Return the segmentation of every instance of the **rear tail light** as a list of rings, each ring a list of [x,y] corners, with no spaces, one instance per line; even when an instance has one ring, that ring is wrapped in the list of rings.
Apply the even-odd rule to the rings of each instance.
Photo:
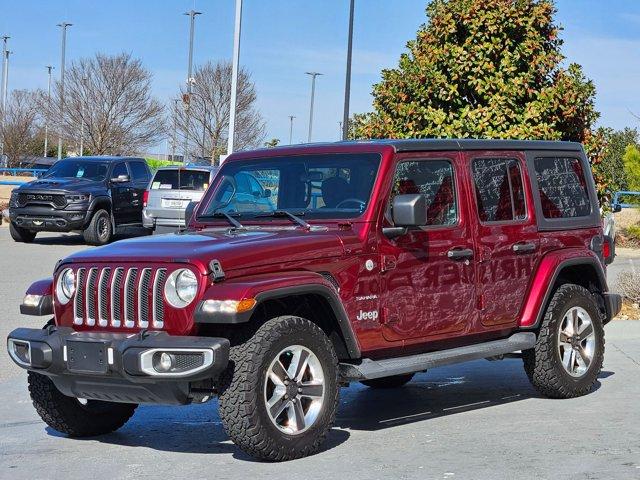
[[[143,207],[146,207],[148,202],[149,192],[147,189],[143,194]]]
[[[602,254],[604,259],[605,264],[609,264],[613,262],[615,255],[615,244],[613,238],[605,234],[602,250]]]

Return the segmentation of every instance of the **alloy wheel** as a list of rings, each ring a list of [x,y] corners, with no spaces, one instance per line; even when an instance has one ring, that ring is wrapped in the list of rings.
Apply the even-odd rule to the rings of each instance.
[[[562,364],[566,372],[572,376],[577,378],[583,376],[589,368],[594,356],[596,345],[596,338],[591,317],[586,310],[580,307],[572,307],[565,314],[561,322],[560,328],[558,332],[558,352]]]

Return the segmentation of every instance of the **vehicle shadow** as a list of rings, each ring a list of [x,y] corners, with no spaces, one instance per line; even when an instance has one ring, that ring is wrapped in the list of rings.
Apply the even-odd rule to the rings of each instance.
[[[437,369],[416,375],[410,383],[401,388],[374,390],[358,383],[352,383],[350,387],[341,389],[340,403],[334,428],[330,431],[322,451],[330,450],[344,443],[350,436],[349,430],[376,431],[445,416],[507,404],[540,396],[530,384],[519,359],[507,359],[498,363],[482,360]],[[117,432],[88,440],[123,446],[151,448],[155,450],[186,453],[230,453],[236,458],[247,461],[254,460],[234,446],[224,431],[217,409],[217,399],[205,404],[176,407],[154,406],[141,406],[129,422]],[[606,379],[615,373],[603,370],[598,379]],[[49,435],[61,435],[48,427]],[[598,380],[594,389],[601,387]]]
[[[61,233],[59,234],[49,232],[45,233],[41,233],[34,239],[33,244],[38,245],[62,245],[67,246],[82,245],[86,245],[83,237],[81,234],[71,233]],[[124,239],[150,235],[150,231],[142,228],[131,228],[114,236],[111,243]]]

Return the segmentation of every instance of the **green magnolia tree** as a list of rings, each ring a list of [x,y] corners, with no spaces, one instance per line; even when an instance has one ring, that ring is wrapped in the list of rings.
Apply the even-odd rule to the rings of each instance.
[[[624,166],[627,178],[628,188],[633,191],[640,191],[640,151],[636,145],[631,144],[626,146],[623,158]]]
[[[599,115],[594,106],[595,88],[593,83],[585,77],[579,64],[570,64],[564,69],[559,35],[560,27],[554,23],[555,6],[551,0],[434,0],[425,8],[429,21],[419,29],[416,39],[408,42],[408,52],[402,54],[397,68],[382,71],[382,81],[373,87],[373,112],[354,116],[350,133],[357,138],[461,137],[566,140],[578,141],[597,150],[591,156],[600,162],[604,153],[591,132],[593,124]],[[599,191],[604,192],[604,186],[599,184]]]

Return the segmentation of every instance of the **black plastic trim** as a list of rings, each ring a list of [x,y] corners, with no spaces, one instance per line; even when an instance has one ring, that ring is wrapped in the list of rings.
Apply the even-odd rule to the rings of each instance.
[[[22,304],[20,306],[20,313],[24,315],[39,316],[46,316],[53,315],[53,299],[52,295],[41,296],[38,306],[33,306]]]

